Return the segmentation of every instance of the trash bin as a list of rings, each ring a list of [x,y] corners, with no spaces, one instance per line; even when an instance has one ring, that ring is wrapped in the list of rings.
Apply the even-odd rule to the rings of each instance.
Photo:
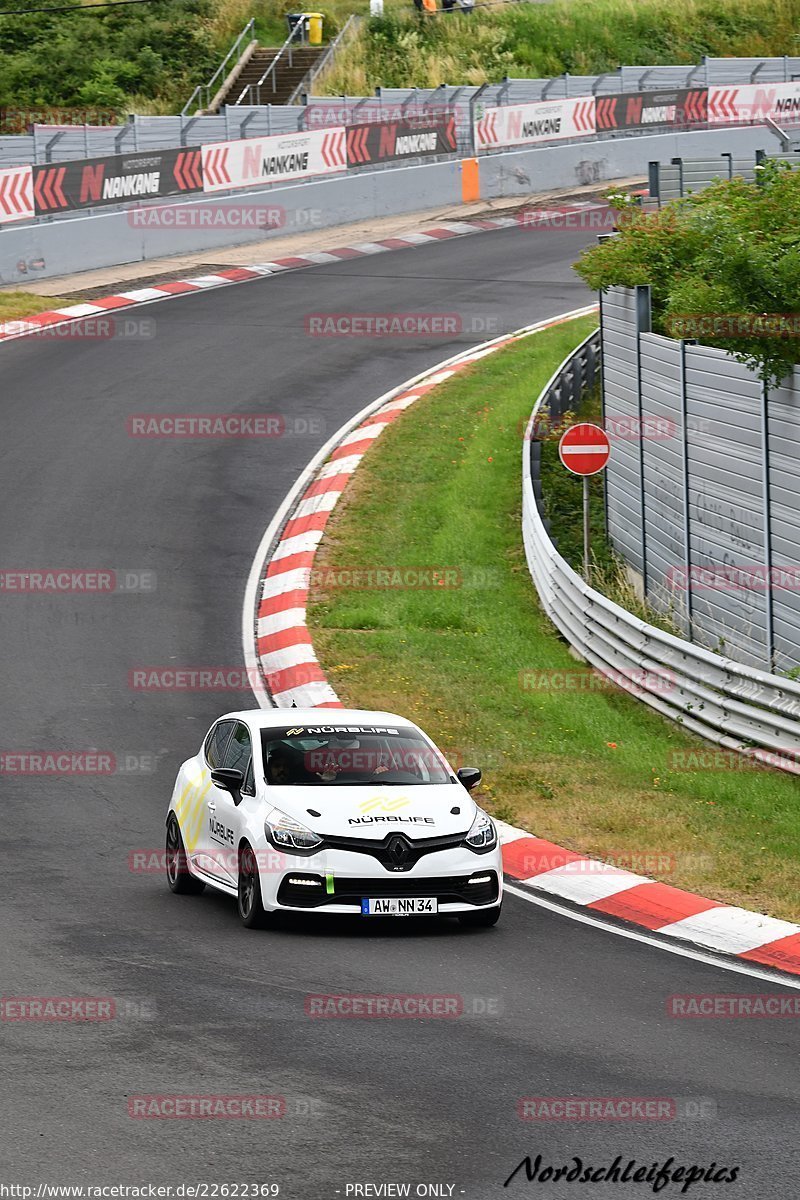
[[[309,41],[310,45],[322,45],[323,19],[323,14],[311,12],[306,14],[308,19]]]
[[[297,25],[302,24],[306,18],[306,13],[287,13],[286,16],[288,28],[290,34],[293,32]]]

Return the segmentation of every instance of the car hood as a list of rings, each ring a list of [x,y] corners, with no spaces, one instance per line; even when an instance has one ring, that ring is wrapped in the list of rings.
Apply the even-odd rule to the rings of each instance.
[[[272,786],[268,788],[268,802],[320,835],[357,837],[379,841],[392,832],[403,833],[412,840],[467,833],[473,823],[477,809],[475,803],[461,784],[410,786]]]

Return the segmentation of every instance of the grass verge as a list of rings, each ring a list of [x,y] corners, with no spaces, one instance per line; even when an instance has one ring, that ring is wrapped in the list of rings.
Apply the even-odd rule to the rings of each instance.
[[[520,532],[520,435],[537,395],[558,364],[592,328],[590,317],[530,337],[467,370],[419,401],[386,431],[365,459],[329,524],[316,566],[333,570],[398,565],[458,569],[462,586],[417,590],[345,591],[328,583],[313,590],[309,614],[315,648],[329,677],[345,704],[400,712],[421,724],[452,757],[484,768],[483,803],[495,814],[564,845],[710,896],[789,919],[799,917],[796,881],[800,850],[796,781],[779,773],[747,765],[685,770],[675,767],[681,755],[709,753],[709,744],[688,735],[621,691],[585,687],[588,669],[576,661],[540,609],[525,561]],[[529,688],[522,684],[533,676],[557,679],[565,671],[573,687]]]
[[[697,63],[702,56],[779,56],[793,53],[800,16],[800,0],[684,0],[671,6],[662,0],[557,0],[542,4],[511,4],[475,9],[468,17],[457,10],[436,15],[416,14],[409,0],[388,5],[384,16],[368,21],[359,40],[324,80],[326,94],[370,94],[376,85],[434,87],[440,84],[476,84],[499,81],[505,76],[546,77],[567,72],[576,75],[612,72],[621,64]]]
[[[14,320],[56,308],[60,308],[69,305],[70,301],[56,296],[40,296],[35,294],[19,291],[0,291],[0,321]]]

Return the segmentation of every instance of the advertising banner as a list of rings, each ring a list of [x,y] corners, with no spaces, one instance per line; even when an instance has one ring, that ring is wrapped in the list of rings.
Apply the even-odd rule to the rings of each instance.
[[[32,186],[32,169],[29,165],[0,170],[0,225],[21,220],[30,219],[35,216]]]
[[[442,114],[430,119],[417,118],[361,124],[348,127],[346,133],[347,165],[351,166],[407,158],[421,158],[454,153],[457,147],[454,114]]]
[[[476,150],[530,144],[591,135],[595,133],[595,99],[583,97],[492,108],[487,109],[475,125]]]
[[[768,117],[779,124],[791,125],[800,123],[800,79],[786,83],[766,84],[754,84],[726,87],[709,87],[708,92],[708,121],[715,124],[736,122],[763,121]]]
[[[33,167],[33,192],[36,215],[118,204],[128,201],[152,199],[201,191],[203,186],[199,147],[162,150],[77,160]]]
[[[683,126],[707,121],[708,90],[703,88],[628,93],[596,97],[596,127],[599,132],[604,130],[639,128],[657,125],[670,125]]]
[[[346,170],[345,129],[339,128],[207,144],[202,147],[202,166],[205,192],[209,193],[338,172]]]

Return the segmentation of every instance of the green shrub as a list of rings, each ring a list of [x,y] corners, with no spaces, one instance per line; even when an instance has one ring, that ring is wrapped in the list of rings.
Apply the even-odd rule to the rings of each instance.
[[[583,252],[576,269],[592,289],[649,284],[652,290],[654,331],[673,336],[691,337],[726,350],[755,371],[769,387],[782,381],[799,360],[800,330],[793,325],[800,320],[800,170],[770,162],[762,169],[759,184],[749,184],[740,179],[716,183],[706,190],[651,214],[627,210],[618,234]],[[788,318],[781,331],[772,318],[779,314]],[[710,329],[708,317],[722,318]]]

